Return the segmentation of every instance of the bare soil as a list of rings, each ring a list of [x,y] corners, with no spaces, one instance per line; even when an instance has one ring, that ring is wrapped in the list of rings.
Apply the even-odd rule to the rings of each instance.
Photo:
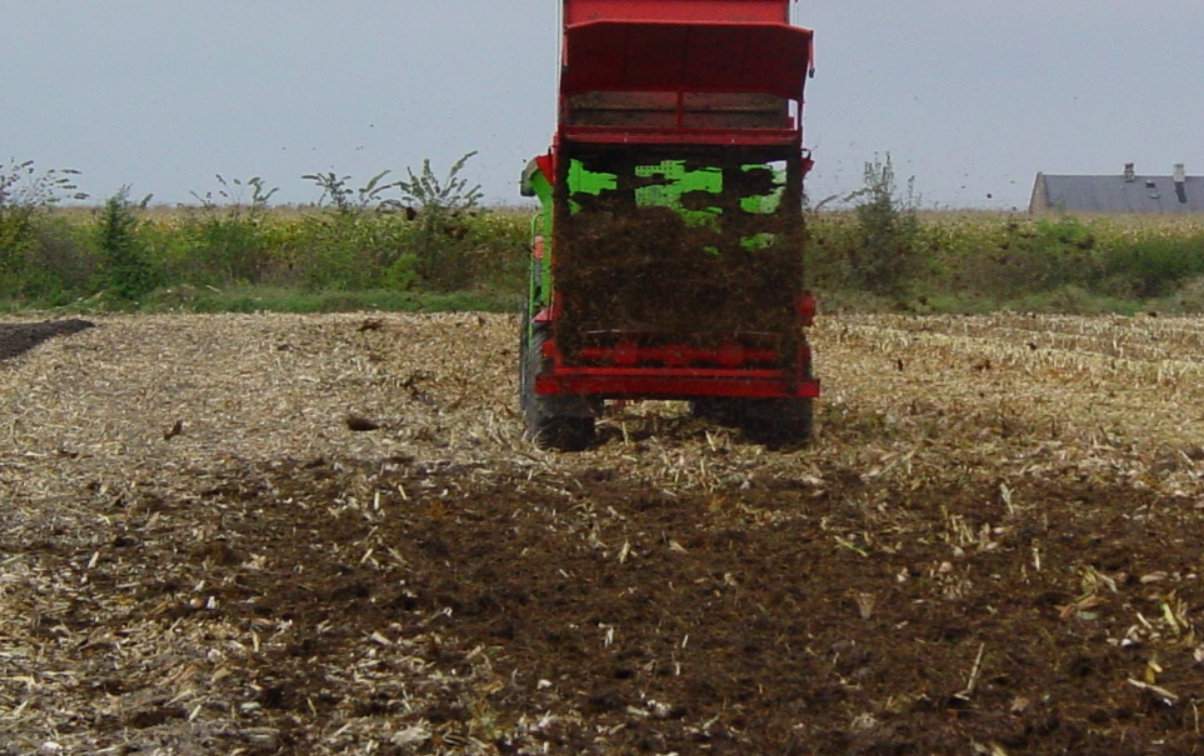
[[[77,333],[93,326],[92,322],[76,319],[48,321],[36,323],[22,323],[0,324],[0,360],[10,359],[16,357],[50,338]]]
[[[832,386],[814,446],[768,450],[666,404],[619,408],[603,423],[600,446],[577,456],[547,454],[521,440],[511,400],[512,321],[474,316],[446,318],[390,317],[365,330],[362,318],[119,319],[6,364],[9,393],[42,373],[56,375],[72,398],[6,399],[8,411],[39,409],[43,425],[0,456],[0,490],[15,515],[0,537],[0,754],[44,748],[274,753],[643,753],[1195,753],[1201,751],[1204,488],[1204,415],[1200,415],[1199,353],[1171,356],[1204,335],[1200,321],[1149,324],[1169,345],[1141,339],[1140,324],[1084,320],[854,319],[828,324],[815,335]],[[148,399],[99,411],[105,387],[82,380],[84,370],[107,367],[174,390],[178,403],[159,412]],[[1141,402],[1101,380],[1116,370],[1164,395]],[[344,427],[342,407],[369,414],[379,429],[357,433]],[[110,429],[86,431],[65,422],[83,412]],[[249,368],[240,381],[218,377],[234,364]]]

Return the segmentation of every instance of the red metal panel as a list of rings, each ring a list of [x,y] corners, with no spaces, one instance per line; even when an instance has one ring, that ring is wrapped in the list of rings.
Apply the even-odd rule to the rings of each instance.
[[[758,374],[754,371],[729,372],[725,375],[697,375],[691,374],[720,371],[703,371],[643,370],[626,372],[614,370],[575,369],[559,371],[553,375],[537,376],[535,390],[537,395],[577,395],[604,398],[652,398],[681,399],[693,397],[737,397],[752,398],[819,397],[821,384],[816,380],[806,380],[793,384],[783,379],[781,372]]]
[[[571,26],[566,31],[565,67],[561,79],[561,92],[565,96],[592,91],[637,91],[745,93],[768,94],[791,99],[801,99],[809,66],[812,31],[783,24],[682,23],[597,21]]]
[[[608,357],[615,363],[610,366],[567,365],[553,338],[543,343],[543,355],[547,360],[544,371],[536,377],[535,392],[539,395],[572,395],[602,398],[684,399],[694,397],[736,397],[755,398],[818,397],[821,384],[810,377],[811,350],[805,343],[799,350],[797,364],[791,369],[756,367],[721,367],[681,364],[669,359],[664,366],[633,364],[633,360],[670,357],[675,355],[653,354],[656,350],[638,348],[601,350],[592,356]],[[676,357],[683,359],[698,359],[702,353],[680,347],[667,347],[664,351],[681,351]],[[722,347],[699,360],[708,363],[721,363],[727,358]],[[748,358],[743,354],[731,356],[743,361]],[[754,353],[752,357],[761,358],[771,355]]]
[[[718,146],[729,145],[768,147],[786,147],[799,146],[802,134],[796,130],[787,131],[746,129],[742,130],[712,130],[690,129],[675,130],[577,126],[565,126],[563,130],[564,139],[572,142],[598,144],[696,145]]]
[[[551,151],[535,158],[538,168],[543,174],[548,183],[554,185],[556,180],[555,162],[554,153]]]
[[[800,133],[796,131],[779,131],[757,130],[731,131],[684,130],[676,131],[666,130],[600,127],[566,127],[563,132],[566,139],[573,142],[599,144],[696,145],[714,146],[733,145],[769,147],[789,147],[800,143]]]
[[[808,290],[804,290],[798,297],[796,304],[796,308],[799,314],[801,324],[805,327],[809,327],[813,325],[818,309],[818,304],[817,300],[812,292]]]
[[[747,349],[738,344],[708,349],[695,348],[683,345],[652,347],[620,344],[616,347],[583,347],[577,353],[577,358],[587,363],[607,365],[630,365],[652,363],[659,363],[667,365],[694,365],[707,363],[722,364],[726,367],[737,367],[747,364],[766,364],[781,360],[778,351],[761,349]]]
[[[565,24],[571,25],[600,20],[653,20],[691,22],[786,23],[789,19],[789,0],[565,0]]]

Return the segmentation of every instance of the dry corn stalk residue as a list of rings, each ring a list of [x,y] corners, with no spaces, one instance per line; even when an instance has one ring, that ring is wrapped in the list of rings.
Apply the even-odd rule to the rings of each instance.
[[[517,323],[505,316],[111,316],[0,363],[0,753],[154,751],[271,753],[814,752],[1189,752],[1200,745],[1203,691],[1204,323],[1200,319],[874,316],[829,318],[812,332],[826,391],[810,447],[764,448],[673,403],[629,404],[607,412],[597,446],[575,456],[543,452],[522,438],[515,389]]]

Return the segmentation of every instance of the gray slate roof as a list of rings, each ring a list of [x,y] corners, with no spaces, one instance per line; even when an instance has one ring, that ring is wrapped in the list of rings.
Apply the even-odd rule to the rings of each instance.
[[[1044,182],[1050,208],[1072,212],[1099,213],[1204,213],[1204,176],[1187,176],[1185,184],[1186,203],[1180,201],[1173,178],[1169,176],[1137,176],[1135,181],[1127,183],[1122,175],[1056,175],[1038,174],[1037,183]]]

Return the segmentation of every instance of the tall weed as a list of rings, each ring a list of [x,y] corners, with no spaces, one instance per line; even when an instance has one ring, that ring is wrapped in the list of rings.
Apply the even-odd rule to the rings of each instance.
[[[472,279],[469,255],[469,245],[464,242],[468,232],[468,218],[478,207],[483,194],[479,185],[471,185],[468,179],[460,175],[469,160],[476,155],[476,151],[468,153],[453,164],[444,178],[440,179],[433,171],[429,160],[424,161],[420,174],[407,169],[408,179],[398,183],[404,199],[415,210],[417,227],[413,249],[419,277],[435,290],[449,291],[465,287]]]
[[[57,273],[44,267],[45,260],[39,259],[44,245],[58,240],[43,236],[42,226],[51,209],[65,198],[84,200],[89,196],[79,191],[76,181],[79,171],[68,169],[38,170],[33,161],[12,161],[0,167],[0,297],[39,297],[58,294],[60,288],[55,282]]]
[[[202,194],[191,192],[200,205],[187,214],[179,227],[160,239],[156,246],[170,277],[201,285],[227,285],[233,283],[259,283],[271,267],[271,260],[268,221],[271,198],[279,189],[267,187],[262,178],[229,179],[217,174],[218,189]]]

